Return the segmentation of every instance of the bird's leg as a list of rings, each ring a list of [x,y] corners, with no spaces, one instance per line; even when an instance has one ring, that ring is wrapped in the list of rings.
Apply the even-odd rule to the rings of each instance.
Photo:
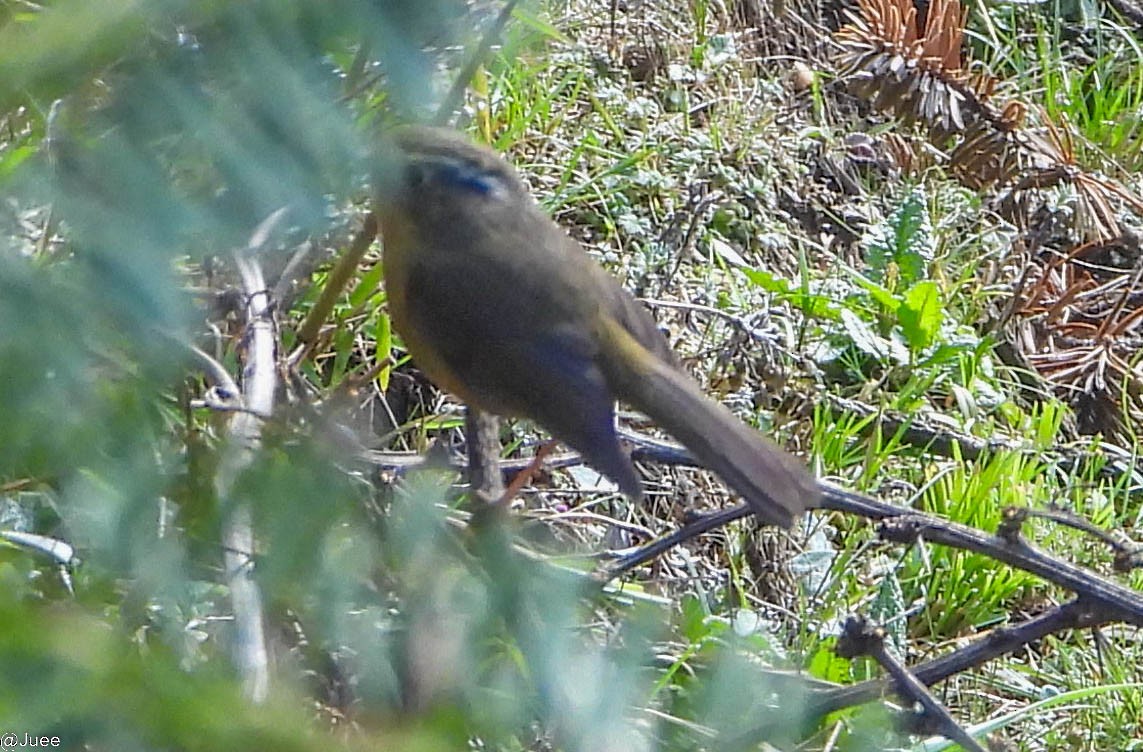
[[[500,450],[498,417],[467,405],[465,423],[469,481],[471,492],[475,497],[489,504],[495,504],[504,495],[504,485],[498,461]]]

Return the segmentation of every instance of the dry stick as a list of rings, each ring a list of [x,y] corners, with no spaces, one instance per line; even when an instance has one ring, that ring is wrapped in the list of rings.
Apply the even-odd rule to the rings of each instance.
[[[1028,572],[1080,595],[1106,619],[1143,626],[1143,594],[1105,579],[1083,568],[1060,560],[1014,537],[1004,538],[846,490],[825,482],[818,482],[823,494],[820,509],[840,512],[883,522],[881,537],[903,543],[914,543],[922,537],[928,542],[980,553]],[[750,515],[750,509],[744,504],[702,515],[679,530],[626,557],[617,560],[598,574],[602,579],[610,580],[670,548],[697,535]],[[625,439],[640,442],[632,451],[632,460],[665,465],[701,467],[700,463],[680,446],[640,436],[632,431],[620,430]],[[382,456],[380,464],[388,469],[403,472],[423,463],[420,457],[372,454],[366,458],[375,462]],[[548,467],[562,467],[583,463],[577,455],[569,453],[547,459]],[[530,464],[531,458],[502,462],[501,470],[516,472]]]
[[[1094,628],[1103,624],[1082,599],[1076,599],[1030,619],[1014,627],[1006,626],[995,628],[971,643],[944,656],[911,667],[912,674],[925,685],[930,686],[959,673],[981,665],[997,657],[1008,654],[1047,636],[1064,630]],[[892,688],[892,679],[873,679],[856,684],[812,691],[807,701],[806,718],[818,718],[842,709],[876,700]]]
[[[426,455],[417,452],[403,451],[367,450],[360,451],[359,456],[362,461],[372,464],[375,469],[400,475],[429,464]],[[578,453],[569,451],[547,455],[542,467],[558,469],[583,465],[584,461]],[[501,459],[498,463],[499,470],[506,480],[529,468],[535,461],[535,456]],[[467,461],[450,458],[448,468],[459,473],[467,472]]]
[[[1048,635],[1069,629],[1097,628],[1101,624],[1082,600],[1077,599],[1031,619],[1015,627],[1001,627],[994,629],[971,644],[942,657],[913,666],[909,672],[926,686],[931,686],[949,677],[1021,648]],[[805,705],[801,721],[811,730],[828,714],[876,700],[895,688],[893,678],[880,678],[846,686],[833,685],[823,689],[814,688],[824,683],[802,674],[787,672],[768,672],[767,677],[773,691],[783,694],[804,696]],[[757,726],[726,742],[728,749],[751,748],[788,730],[789,722],[786,717]]]
[[[225,367],[215,358],[196,346],[191,345],[190,350],[202,362],[209,380],[215,389],[219,391],[228,398],[237,399],[240,394],[240,389]]]
[[[1063,446],[1047,451],[1037,450],[1015,439],[984,439],[949,429],[945,426],[927,424],[922,417],[899,415],[870,406],[855,400],[826,396],[826,407],[833,411],[853,414],[863,418],[875,418],[874,422],[862,430],[861,434],[871,434],[876,430],[891,434],[903,444],[918,448],[932,455],[971,460],[979,458],[989,453],[1012,452],[1027,458],[1043,457],[1065,471],[1075,472],[1094,458],[1094,454],[1085,450]],[[1116,481],[1126,476],[1134,476],[1143,471],[1143,465],[1132,454],[1113,446],[1104,444],[1103,452],[1106,463],[1098,470],[1098,477]]]
[[[1120,621],[1143,626],[1143,594],[1100,577],[1086,569],[1060,560],[1017,539],[1008,539],[849,491],[825,482],[819,482],[823,497],[820,508],[885,522],[881,531],[882,538],[911,544],[921,537],[930,542],[984,554],[1086,597],[1110,621]],[[654,558],[675,545],[749,515],[750,511],[746,504],[701,515],[678,530],[612,562],[597,573],[597,579],[609,581]],[[619,433],[627,440],[638,442],[631,454],[634,461],[676,466],[701,467],[697,460],[680,446],[646,437],[622,428]],[[423,458],[402,454],[369,453],[365,459],[394,472],[405,472],[423,463]],[[564,453],[545,461],[547,467],[565,467],[583,463],[575,453]],[[513,474],[527,467],[533,459],[505,460],[500,465],[502,472]]]
[[[1009,510],[1005,517],[1005,523],[1019,525],[1031,517],[1049,520],[1064,526],[1070,527],[1094,538],[1106,545],[1114,554],[1113,567],[1116,571],[1122,573],[1140,565],[1136,560],[1140,551],[1140,545],[1124,537],[1121,531],[1107,531],[1072,511],[1058,507],[1052,507],[1044,510],[1025,508]],[[1123,537],[1117,537],[1117,532]]]
[[[553,452],[557,443],[554,439],[541,444],[537,450],[530,464],[518,473],[507,486],[497,503],[501,506],[507,506],[533,478],[538,471],[543,467],[545,459]],[[498,463],[495,472],[502,477],[502,470]]]
[[[505,490],[515,495],[542,469],[560,469],[584,465],[582,455],[572,451],[555,452],[557,441],[544,441],[532,457],[500,458],[495,465],[504,482],[516,487]],[[361,460],[370,464],[379,472],[391,475],[400,476],[428,465],[430,461],[425,454],[416,452],[363,449],[357,454]],[[472,460],[453,456],[448,458],[447,468],[466,477]],[[432,465],[440,467],[435,458]]]
[[[999,627],[972,643],[945,656],[912,667],[909,672],[914,681],[929,686],[1000,656],[1011,653],[1048,635],[1068,629],[1094,628],[1104,624],[1080,598],[1031,619],[1015,627]],[[901,692],[901,686],[892,678],[875,679],[852,685],[805,691],[810,683],[805,676],[793,674],[775,674],[788,684],[789,691],[806,693],[803,723],[813,725],[830,713],[876,700],[892,689]],[[772,738],[785,728],[786,720],[777,723],[768,722],[751,729],[727,744],[731,748],[755,747],[761,741]]]
[[[984,748],[956,722],[944,707],[938,702],[921,682],[914,676],[886,649],[884,628],[870,626],[863,618],[850,617],[845,624],[835,652],[842,658],[853,658],[865,655],[873,657],[894,679],[899,694],[921,705],[926,720],[935,723],[939,733],[971,752],[987,752]]]
[[[741,505],[694,516],[686,525],[671,533],[654,540],[615,560],[596,571],[595,578],[602,584],[622,576],[637,567],[656,558],[677,545],[748,515],[750,508],[746,505]]]
[[[235,253],[235,259],[245,294],[248,344],[241,388],[242,405],[247,409],[234,413],[229,422],[229,450],[222,455],[215,482],[218,499],[229,512],[223,522],[223,537],[225,574],[233,608],[235,625],[234,656],[246,696],[255,703],[261,703],[267,698],[269,690],[269,666],[264,627],[264,614],[261,593],[253,577],[253,560],[255,544],[249,503],[232,497],[238,476],[251,464],[260,441],[262,416],[271,415],[276,384],[276,338],[272,307],[260,265],[249,256],[263,245],[270,230],[284,215],[283,209],[270,216],[253,234],[245,253]]]
[[[1018,535],[1003,537],[846,490],[823,481],[818,482],[823,496],[819,508],[853,515],[883,522],[879,533],[883,539],[901,543],[915,543],[921,538],[929,542],[983,554],[1030,573],[1088,599],[1090,607],[1100,609],[1100,615],[1108,619],[1143,626],[1143,593],[1105,579],[1082,567],[1066,562],[1024,542]],[[665,442],[642,440],[642,444],[632,452],[633,459],[671,465],[702,467],[684,448]],[[745,504],[706,515],[683,529],[705,530],[750,515],[749,508]],[[691,537],[674,534],[672,539],[678,542]],[[632,437],[632,432],[623,432],[626,439]]]
[[[993,453],[1006,451],[1031,453],[1030,449],[1014,440],[994,439],[984,439],[965,433],[953,431],[944,426],[927,426],[923,420],[913,416],[897,415],[857,401],[827,395],[827,409],[837,413],[849,413],[862,418],[876,418],[863,433],[871,433],[876,429],[896,437],[904,444],[921,448],[932,454],[951,457],[957,456],[967,460],[977,459],[986,453]]]
[[[1064,472],[1077,472],[1096,458],[1096,453],[1085,449],[1066,446],[1057,446],[1048,450],[1038,450],[1013,439],[983,439],[949,429],[943,426],[926,425],[923,419],[898,415],[865,405],[856,401],[833,397],[826,397],[827,409],[851,413],[863,418],[873,417],[876,421],[862,428],[861,434],[871,434],[878,430],[891,434],[902,444],[918,448],[932,455],[965,459],[977,459],[989,453],[1011,452],[1030,459],[1038,459]],[[1116,446],[1104,443],[1101,448],[1103,462],[1096,472],[1098,479],[1116,482],[1136,478],[1143,470],[1143,462],[1132,453]],[[1061,524],[1070,524],[1060,519]]]
[[[1133,2],[1130,0],[1108,0],[1109,4],[1113,6],[1119,13],[1135,25],[1133,32],[1137,38],[1143,35],[1143,9],[1140,8],[1138,2]]]
[[[928,542],[983,554],[1071,591],[1084,598],[1099,617],[1112,621],[1120,621],[1143,627],[1143,594],[1108,580],[1086,569],[1050,555],[1018,538],[1011,539],[989,534],[966,526],[874,501],[846,493],[838,494],[835,489],[827,498],[824,508],[861,514],[858,509],[865,507],[867,512],[864,516],[878,516],[884,519],[880,531],[881,538],[894,542],[912,544],[922,538]],[[854,496],[861,504],[854,505]]]
[[[1078,593],[1077,600],[1018,627],[995,630],[982,641],[915,669],[916,679],[930,685],[962,670],[1013,651],[1045,635],[1069,628],[1090,628],[1118,620],[1143,627],[1143,594],[1116,584],[1082,568],[1056,558],[1025,543],[1012,529],[1005,536],[996,536],[820,483],[823,491],[822,509],[844,512],[882,521],[881,538],[910,545],[923,538],[927,541],[984,554]],[[655,542],[602,570],[597,578],[606,581],[691,536],[751,514],[746,504],[703,516],[676,533]],[[888,686],[880,681],[830,690],[809,703],[806,718],[818,718],[836,710],[872,700]],[[772,734],[768,726],[749,731],[744,740],[766,739]],[[674,453],[685,454],[680,448],[672,451],[673,464],[683,464]]]

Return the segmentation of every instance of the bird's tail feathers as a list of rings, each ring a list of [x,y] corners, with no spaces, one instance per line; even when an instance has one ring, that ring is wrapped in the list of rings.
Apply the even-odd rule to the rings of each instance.
[[[649,416],[678,440],[704,465],[712,470],[749,503],[757,516],[765,522],[788,528],[797,514],[818,505],[820,494],[815,479],[802,463],[742,421],[722,405],[706,396],[696,382],[683,372],[650,354],[625,332],[610,332],[623,349],[639,348],[643,355],[621,359],[636,366],[611,375],[611,381],[619,396]]]

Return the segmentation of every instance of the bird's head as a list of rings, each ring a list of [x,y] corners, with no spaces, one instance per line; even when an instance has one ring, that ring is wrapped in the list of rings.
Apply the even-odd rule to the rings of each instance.
[[[472,143],[465,135],[451,130],[421,126],[408,126],[394,130],[383,138],[374,167],[374,194],[382,212],[395,211],[417,215],[432,214],[437,207],[463,205],[478,208],[496,203],[512,203],[530,199],[526,188],[511,167],[493,150]]]

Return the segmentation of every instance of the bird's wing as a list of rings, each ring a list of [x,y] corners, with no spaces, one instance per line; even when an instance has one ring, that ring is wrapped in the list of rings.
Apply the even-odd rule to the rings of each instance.
[[[613,396],[597,359],[598,351],[594,336],[578,318],[571,316],[555,302],[536,300],[537,289],[524,289],[512,275],[488,269],[476,272],[470,259],[442,256],[430,267],[414,266],[409,277],[410,325],[417,330],[422,351],[428,345],[437,368],[447,368],[447,374],[429,372],[429,376],[453,389],[467,402],[494,413],[530,417],[577,451],[593,466],[617,482],[623,491],[638,497],[641,488],[628,459],[619,446],[614,427]]]
[[[642,346],[662,361],[678,366],[678,360],[648,309],[619,283],[617,279],[590,257],[580,243],[558,229],[560,236],[549,241],[561,248],[561,265],[580,267],[576,277],[584,281],[583,295],[598,301],[598,312],[615,320]]]

